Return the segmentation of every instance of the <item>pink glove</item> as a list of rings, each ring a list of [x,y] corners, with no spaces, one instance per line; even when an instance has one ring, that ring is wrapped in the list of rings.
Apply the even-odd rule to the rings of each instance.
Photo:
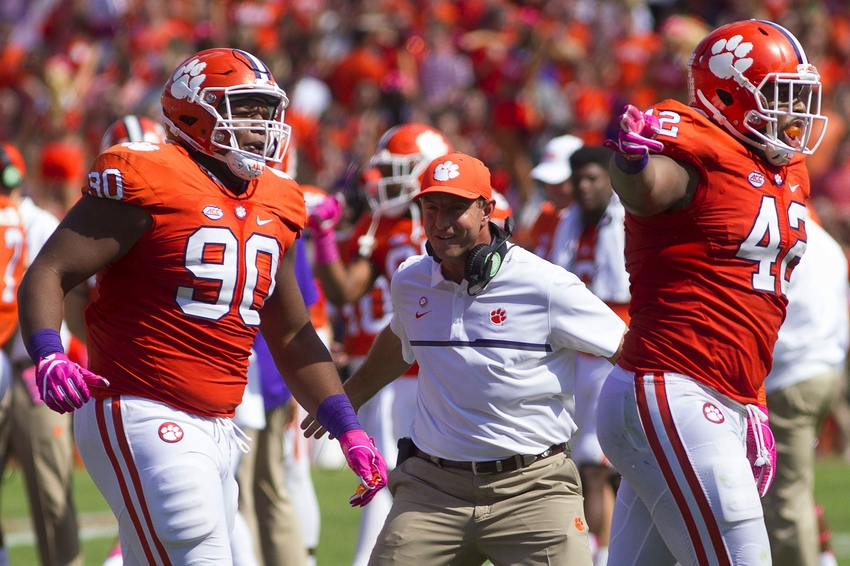
[[[364,506],[369,503],[379,490],[386,485],[388,473],[386,464],[382,456],[375,446],[374,440],[368,437],[362,429],[353,429],[341,435],[339,441],[348,465],[361,479],[361,483],[356,492],[349,500],[351,506]]]
[[[313,231],[314,253],[317,262],[323,264],[332,263],[340,258],[336,242],[335,229],[342,215],[342,206],[339,199],[335,195],[330,195],[309,210],[307,226]]]
[[[659,120],[653,115],[641,112],[635,106],[627,105],[619,118],[620,129],[616,141],[610,139],[603,142],[605,146],[617,152],[624,158],[630,160],[638,160],[646,156],[651,152],[661,152],[664,145],[656,139],[660,126]]]
[[[760,497],[764,497],[769,489],[774,477],[776,464],[776,445],[774,437],[769,425],[769,417],[767,407],[759,405],[747,405],[747,438],[746,442],[747,456],[751,466]]]
[[[73,362],[63,353],[56,352],[40,358],[36,367],[36,382],[41,398],[49,408],[61,414],[66,412],[70,412],[83,406],[90,398],[89,385],[110,386],[108,381]]]

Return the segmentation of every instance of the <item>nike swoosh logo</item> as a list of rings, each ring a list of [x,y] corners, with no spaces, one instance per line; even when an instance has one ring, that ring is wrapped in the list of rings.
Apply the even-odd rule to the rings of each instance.
[[[265,225],[273,221],[273,219],[271,219],[261,220],[259,216],[257,218],[257,224],[261,226]]]
[[[795,192],[800,185],[798,183],[797,185],[793,184],[789,184],[789,190],[790,188],[791,192]]]
[[[418,319],[433,311],[430,310],[429,311],[421,312],[416,312],[415,314],[415,318]]]

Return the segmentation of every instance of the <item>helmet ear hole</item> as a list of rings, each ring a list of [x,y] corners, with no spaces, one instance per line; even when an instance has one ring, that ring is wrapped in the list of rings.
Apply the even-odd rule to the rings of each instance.
[[[732,95],[728,91],[720,89],[716,89],[716,95],[724,105],[729,106],[734,105],[734,99]]]
[[[188,126],[192,126],[196,121],[197,123],[197,117],[195,117],[187,115],[181,115],[179,119],[182,122]]]

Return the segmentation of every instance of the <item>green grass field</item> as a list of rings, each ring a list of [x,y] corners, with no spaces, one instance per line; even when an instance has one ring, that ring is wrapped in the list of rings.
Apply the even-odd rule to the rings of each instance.
[[[349,507],[347,501],[356,483],[348,469],[336,471],[314,470],[313,477],[319,499],[322,517],[322,530],[317,556],[318,566],[349,566],[353,553],[360,511]],[[816,497],[824,507],[833,535],[833,542],[840,566],[850,566],[850,465],[839,459],[826,459],[819,462],[816,473]],[[80,518],[86,566],[100,566],[112,545],[117,533],[116,524],[106,504],[84,470],[79,470],[75,476],[75,497]],[[2,483],[2,511],[0,515],[5,531],[11,566],[35,566],[39,564],[29,523],[28,506],[20,473],[13,469],[7,471]]]

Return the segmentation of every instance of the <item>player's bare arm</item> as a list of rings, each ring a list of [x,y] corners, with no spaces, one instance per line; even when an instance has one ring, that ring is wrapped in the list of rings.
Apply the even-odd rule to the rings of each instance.
[[[641,171],[630,175],[620,168],[612,157],[609,167],[612,185],[626,209],[637,216],[649,216],[666,211],[685,207],[691,202],[699,181],[699,174],[692,166],[663,155],[650,155],[646,167]]]
[[[308,412],[315,414],[321,402],[329,396],[344,393],[341,381],[330,354],[315,332],[296,281],[294,266],[296,249],[293,245],[284,255],[276,279],[275,291],[266,300],[261,312],[260,328],[280,372],[296,399]]]
[[[63,315],[63,298],[67,293],[106,265],[122,257],[145,233],[150,227],[152,222],[151,216],[141,208],[114,200],[83,196],[68,213],[27,270],[19,290],[19,315],[23,337],[26,342],[34,331],[43,328],[59,329]]]
[[[357,301],[367,293],[373,286],[379,275],[378,269],[367,258],[358,257],[346,266],[340,259],[329,263],[317,262],[314,266],[314,272],[319,278],[326,296],[334,305],[339,306]]]

